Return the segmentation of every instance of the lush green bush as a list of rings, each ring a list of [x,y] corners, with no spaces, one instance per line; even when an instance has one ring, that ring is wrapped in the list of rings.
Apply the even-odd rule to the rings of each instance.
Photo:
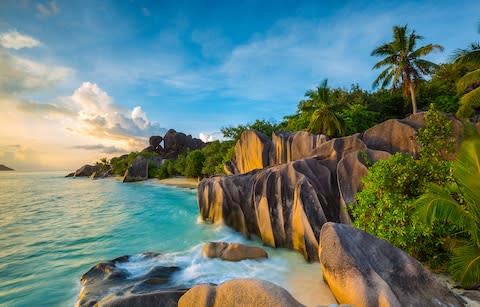
[[[174,168],[177,174],[184,175],[186,166],[186,155],[179,155],[174,161]]]
[[[366,105],[356,104],[350,105],[339,113],[339,117],[344,121],[345,125],[345,135],[351,135],[357,133],[364,132],[364,131],[378,123],[379,114],[373,111],[369,111]]]
[[[146,158],[157,157],[159,156],[159,154],[155,152],[132,152],[127,155],[112,158],[110,162],[112,169],[113,174],[115,174],[119,176],[123,176],[128,167],[132,164],[133,160],[138,156],[142,156]]]
[[[370,169],[367,176],[363,178],[363,189],[356,196],[357,204],[351,206],[353,225],[386,240],[422,260],[432,260],[431,264],[439,260],[432,258],[436,255],[442,254],[441,243],[431,238],[443,236],[451,231],[450,226],[428,225],[420,221],[414,213],[415,209],[415,201],[427,188],[432,183],[445,185],[452,181],[451,170],[451,164],[445,157],[453,147],[451,135],[451,124],[449,120],[432,108],[426,115],[426,127],[420,130],[417,142],[422,145],[419,154],[419,159],[415,159],[410,155],[402,153],[396,153],[386,160],[377,161]]]
[[[202,170],[202,174],[205,176],[220,174],[224,174],[224,168],[223,166],[225,162],[231,160],[233,154],[232,149],[234,149],[235,143],[232,141],[228,141],[222,142],[218,141],[214,141],[209,144],[202,150],[205,156],[205,161]]]
[[[190,152],[189,152],[185,160],[185,168],[184,175],[188,177],[199,177],[202,175],[202,171],[203,165],[205,161],[205,157],[204,153],[200,150],[194,150]]]

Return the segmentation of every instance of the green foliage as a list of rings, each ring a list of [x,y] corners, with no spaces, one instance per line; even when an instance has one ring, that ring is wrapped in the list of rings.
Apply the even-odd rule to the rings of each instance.
[[[157,153],[153,152],[132,152],[127,155],[112,158],[110,162],[112,169],[113,174],[120,176],[123,176],[128,167],[132,164],[133,160],[138,156],[142,156],[146,158],[158,157],[159,155]]]
[[[221,128],[222,133],[225,138],[230,139],[236,142],[240,137],[244,130],[255,130],[261,132],[270,138],[274,131],[278,130],[278,124],[269,121],[257,119],[255,122],[244,125],[239,125],[235,127],[231,126]]]
[[[219,174],[223,174],[224,170],[223,166],[226,161],[230,161],[233,155],[233,151],[235,144],[233,141],[227,141],[223,142],[217,141],[213,141],[202,150],[205,156],[205,161],[202,170],[202,175],[207,176]]]
[[[331,99],[331,91],[328,85],[328,80],[324,79],[322,83],[314,90],[309,90],[305,93],[306,99],[300,102],[299,107],[300,111],[307,114],[311,114],[309,123],[307,127],[307,131],[317,134],[324,134],[331,137],[342,136],[344,133],[344,121],[339,117],[338,113],[342,110],[344,106]]]
[[[386,67],[373,82],[373,87],[381,86],[383,88],[387,87],[391,84],[393,89],[397,89],[401,88],[404,97],[410,96],[412,100],[413,113],[416,113],[417,109],[415,95],[415,87],[422,76],[432,74],[438,66],[431,62],[420,58],[436,50],[443,51],[443,47],[439,45],[430,44],[417,48],[417,41],[424,38],[416,34],[415,30],[409,31],[406,25],[402,27],[398,26],[393,26],[393,40],[376,48],[372,51],[371,55],[384,57],[381,61],[377,62],[373,67],[375,69]]]
[[[460,107],[456,115],[460,118],[467,118],[473,115],[475,108],[480,108],[480,68],[474,71],[467,74],[461,78],[457,82],[457,91],[460,93],[464,93],[460,99]]]
[[[352,206],[353,225],[386,240],[398,247],[403,249],[422,260],[433,259],[434,255],[441,253],[441,242],[431,240],[432,237],[437,237],[452,230],[448,226],[434,227],[424,223],[414,214],[416,198],[420,196],[431,183],[444,184],[451,181],[450,163],[445,157],[453,147],[453,141],[451,137],[451,125],[448,119],[433,108],[426,115],[426,127],[420,130],[417,142],[422,145],[419,154],[419,159],[415,159],[410,155],[402,153],[396,153],[386,160],[379,161],[369,168],[369,174],[363,178],[363,189],[356,196],[357,204]]]
[[[379,122],[378,120],[379,116],[377,112],[369,111],[366,105],[356,104],[350,105],[339,113],[339,116],[345,124],[345,135],[351,135],[355,133],[363,132]]]
[[[184,175],[186,166],[186,155],[179,155],[174,161],[174,167],[175,171],[179,174]]]
[[[107,170],[111,169],[111,165],[107,158],[105,157],[96,162],[96,166],[100,169],[98,170],[103,173],[104,172],[109,171]]]
[[[205,157],[204,153],[200,150],[194,150],[190,152],[189,152],[185,160],[185,168],[184,175],[188,177],[200,177],[202,174],[203,163],[205,162]]]
[[[416,215],[429,224],[436,221],[455,225],[464,232],[465,238],[461,238],[453,249],[453,253],[449,269],[454,279],[464,286],[469,287],[480,284],[480,179],[480,140],[478,137],[464,142],[454,166],[454,182],[446,187],[434,183],[417,201]]]

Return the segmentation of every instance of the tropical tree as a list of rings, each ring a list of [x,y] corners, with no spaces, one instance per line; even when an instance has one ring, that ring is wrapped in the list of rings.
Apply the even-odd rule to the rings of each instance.
[[[453,278],[457,280],[462,286],[471,287],[480,284],[480,179],[480,141],[479,137],[465,141],[462,145],[460,152],[454,164],[454,183],[446,187],[433,184],[428,191],[417,200],[417,206],[416,214],[426,222],[432,224],[436,221],[449,223],[456,226],[464,232],[465,237],[456,244],[452,251],[451,263],[449,268]]]
[[[471,63],[480,64],[480,42],[473,42],[468,47],[464,49],[460,49],[460,48],[455,50],[452,56],[454,63],[464,64],[467,63]],[[480,24],[479,22],[477,30],[480,35]]]
[[[328,85],[328,80],[324,79],[320,85],[314,90],[309,90],[305,93],[306,99],[301,101],[299,105],[300,112],[311,113],[310,119],[307,130],[312,133],[322,133],[328,136],[338,136],[343,135],[344,129],[344,121],[336,114],[344,108],[344,105],[336,103],[331,98],[331,91]]]
[[[393,26],[393,41],[383,44],[372,51],[371,55],[385,57],[373,66],[373,69],[378,69],[386,66],[386,69],[382,71],[372,84],[374,88],[380,86],[384,88],[391,84],[394,90],[401,87],[404,98],[410,96],[412,104],[412,108],[414,115],[417,111],[417,107],[415,93],[415,88],[422,76],[432,74],[437,67],[436,64],[420,58],[429,54],[435,50],[443,51],[443,47],[435,44],[428,44],[416,49],[417,41],[423,39],[423,37],[415,33],[415,30],[409,31],[406,25],[402,27],[398,26]]]
[[[480,107],[480,69],[478,69],[468,73],[462,77],[457,81],[457,94],[462,95],[460,99],[460,107],[456,114],[458,118],[467,118],[471,116],[474,112],[475,108]]]

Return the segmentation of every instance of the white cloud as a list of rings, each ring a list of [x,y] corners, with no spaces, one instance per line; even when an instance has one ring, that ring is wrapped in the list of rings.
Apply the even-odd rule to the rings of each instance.
[[[41,43],[33,37],[22,34],[16,31],[11,31],[0,34],[0,45],[4,47],[4,48],[13,49],[32,48],[40,45]]]
[[[108,154],[127,153],[127,150],[120,148],[115,147],[117,146],[109,146],[101,144],[96,144],[94,145],[80,145],[72,146],[71,148],[75,149],[79,149],[97,151]]]
[[[223,134],[220,132],[215,132],[211,133],[207,132],[200,132],[199,135],[199,139],[200,139],[204,142],[212,142],[218,140],[223,140]]]
[[[96,84],[89,82],[84,82],[71,96],[63,99],[62,105],[69,105],[78,111],[78,117],[74,119],[72,127],[68,127],[71,131],[104,139],[126,141],[130,147],[143,146],[150,135],[157,135],[166,132],[166,129],[160,127],[158,123],[149,121],[147,115],[140,106],[135,106],[132,111],[117,106],[111,97]]]

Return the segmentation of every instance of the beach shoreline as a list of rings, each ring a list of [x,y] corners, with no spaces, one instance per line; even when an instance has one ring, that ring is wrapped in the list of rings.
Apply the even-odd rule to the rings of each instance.
[[[200,181],[198,179],[194,178],[190,178],[178,176],[179,177],[175,177],[163,179],[157,179],[156,182],[164,185],[185,188],[193,189],[197,189],[198,185]]]

